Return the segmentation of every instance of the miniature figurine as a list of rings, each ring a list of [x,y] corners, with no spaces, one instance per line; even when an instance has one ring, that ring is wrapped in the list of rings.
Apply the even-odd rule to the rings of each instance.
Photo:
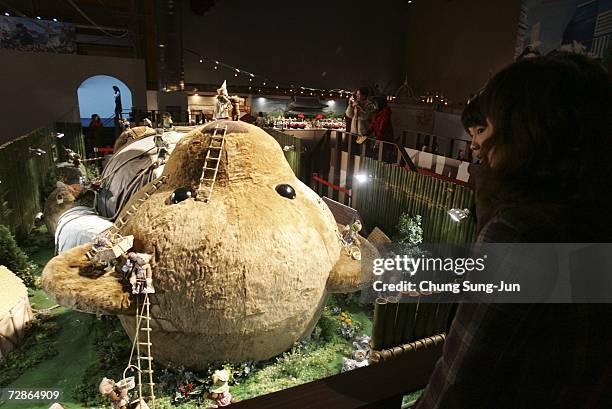
[[[240,98],[237,96],[233,96],[230,98],[232,109],[232,120],[237,122],[240,118],[240,105],[239,107],[240,102]]]
[[[216,408],[225,407],[229,406],[232,402],[232,396],[229,391],[229,374],[227,370],[216,370],[212,376],[213,384],[209,394],[208,393],[208,398],[214,401],[214,404],[209,408]]]
[[[111,401],[113,408],[118,409],[127,409],[129,403],[128,388],[121,388],[117,385],[113,379],[109,379],[104,377],[99,385],[99,390],[102,395]]]
[[[170,113],[166,112],[164,112],[162,116],[162,127],[167,130],[173,128],[173,123],[172,118]]]
[[[341,372],[346,372],[357,368],[361,368],[369,365],[367,358],[367,354],[365,351],[358,349],[353,354],[353,358],[348,358],[344,357]]]
[[[358,234],[362,230],[362,226],[361,221],[357,220],[350,225],[346,225],[343,231],[342,236],[343,241],[348,245],[359,245]]]
[[[232,104],[232,103],[228,95],[227,86],[226,81],[224,81],[221,87],[217,90],[217,94],[215,102],[215,107],[213,119],[217,120],[220,119],[225,119],[229,118],[228,112]]]
[[[353,223],[344,227],[341,237],[342,244],[349,256],[356,260],[361,260],[361,252],[359,248],[360,243],[358,237],[358,233],[362,230],[362,225],[359,220],[355,220]]]
[[[159,162],[158,166],[160,164],[164,162],[168,154],[169,144],[164,140],[163,136],[163,132],[161,133],[157,133],[154,137],[154,142],[157,149],[158,158],[157,162]]]
[[[129,281],[132,287],[132,294],[148,294],[155,293],[155,290],[152,284],[152,270],[149,263],[151,258],[150,254],[130,252],[126,261],[121,270],[126,275],[130,273]]]
[[[353,342],[353,346],[358,350],[364,351],[367,355],[369,354],[371,337],[367,336],[368,335],[363,335],[363,336],[355,338],[355,341]]]
[[[106,263],[109,272],[118,258],[126,253],[133,245],[133,236],[129,235],[124,237],[120,236],[116,237],[110,237],[103,233],[101,233],[93,238],[91,248],[86,255],[94,263]]]

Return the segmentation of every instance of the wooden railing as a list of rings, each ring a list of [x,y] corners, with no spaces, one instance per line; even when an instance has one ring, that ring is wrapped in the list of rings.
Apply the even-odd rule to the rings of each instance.
[[[390,359],[362,368],[343,373],[288,389],[233,404],[232,409],[311,409],[330,408],[353,409],[401,409],[403,395],[420,390],[426,385],[438,359],[442,353],[445,337],[440,335],[427,338],[402,346],[402,352]]]

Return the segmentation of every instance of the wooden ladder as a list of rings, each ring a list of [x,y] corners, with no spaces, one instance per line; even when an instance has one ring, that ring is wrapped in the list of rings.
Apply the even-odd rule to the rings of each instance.
[[[211,138],[201,175],[198,189],[196,195],[196,200],[201,201],[208,202],[211,198],[219,167],[224,146],[227,129],[227,125],[222,128],[215,127],[214,131]]]
[[[143,197],[139,198],[136,203],[131,205],[130,208],[123,217],[119,217],[115,222],[107,231],[110,235],[118,234],[120,230],[137,211],[141,206],[151,195],[157,191],[162,184],[166,181],[167,177],[168,176],[164,175],[154,181],[147,191],[145,191]]]
[[[151,351],[151,324],[149,294],[144,294],[144,301],[141,309],[137,309],[137,327],[134,341],[136,346],[136,356],[137,354],[136,364],[138,371],[138,395],[140,399],[144,398],[149,401],[151,409],[155,409],[155,400],[152,363],[153,359]],[[143,392],[142,375],[144,374],[148,381],[146,384],[149,388],[148,395],[143,396]],[[144,356],[141,352],[141,346],[144,353]]]

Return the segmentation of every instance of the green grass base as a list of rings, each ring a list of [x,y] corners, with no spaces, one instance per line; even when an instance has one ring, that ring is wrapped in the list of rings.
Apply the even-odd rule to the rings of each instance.
[[[130,344],[117,319],[98,319],[93,315],[67,310],[61,307],[50,310],[52,321],[57,323],[59,330],[53,339],[54,356],[26,370],[8,385],[1,386],[16,388],[49,388],[62,390],[63,394],[61,401],[67,408],[80,408],[84,407],[111,408],[98,397],[97,385],[104,376],[119,380],[127,361]],[[343,357],[348,357],[354,350],[352,342],[345,339],[339,334],[339,316],[330,312],[333,307],[341,308],[359,329],[355,335],[372,334],[371,313],[349,296],[337,296],[330,299],[319,325],[326,328],[317,332],[320,336],[316,339],[298,345],[290,351],[268,362],[257,364],[249,376],[232,385],[231,392],[236,399],[244,400],[326,377],[340,372]],[[39,266],[38,275],[44,265],[53,255],[53,242],[49,235],[42,231],[41,236],[30,241],[24,247],[30,258]],[[189,401],[177,405],[172,403],[175,385],[171,384],[157,391],[156,409],[179,408],[185,409],[202,407],[201,403]],[[30,290],[30,302],[35,310],[48,309],[56,303],[41,290]],[[10,405],[0,403],[0,409],[16,408],[47,409],[51,403],[38,404]],[[201,379],[208,381],[208,373],[200,373]],[[162,372],[157,367],[155,375],[159,378]],[[3,374],[0,368],[0,377],[11,374]],[[210,372],[220,367],[211,367]],[[172,371],[165,372],[172,375]]]

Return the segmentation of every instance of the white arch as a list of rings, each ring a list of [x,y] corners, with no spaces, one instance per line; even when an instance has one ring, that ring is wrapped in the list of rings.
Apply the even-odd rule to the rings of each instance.
[[[132,110],[132,93],[129,87],[122,81],[114,77],[106,75],[95,75],[84,80],[79,86],[77,90],[80,118],[84,125],[88,125],[92,114],[98,114],[107,126],[112,126],[113,122],[110,119],[114,117],[115,105],[113,86],[117,86],[120,90],[121,95],[123,112]]]

